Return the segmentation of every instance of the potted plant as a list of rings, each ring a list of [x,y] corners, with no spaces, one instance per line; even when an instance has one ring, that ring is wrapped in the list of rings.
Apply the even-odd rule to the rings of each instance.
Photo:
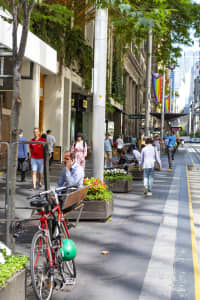
[[[84,181],[84,185],[89,185],[89,188],[88,193],[85,199],[84,200],[84,205],[80,218],[80,220],[99,220],[104,221],[108,219],[112,214],[113,210],[113,203],[112,192],[108,190],[108,188],[105,183],[100,180],[100,179],[92,177],[93,178],[85,178]],[[69,219],[75,219],[78,213],[77,211],[73,211],[69,216]]]
[[[143,170],[140,169],[139,166],[134,166],[131,168],[129,168],[128,172],[131,176],[132,175],[133,180],[143,180]]]
[[[127,193],[131,191],[132,189],[132,176],[127,173],[124,169],[112,169],[110,170],[106,170],[104,173],[104,179],[109,188],[112,192],[121,193]]]
[[[11,253],[7,247],[2,247],[3,243],[0,243],[0,299],[9,299],[13,298],[17,300],[25,300],[26,297],[25,292],[26,291],[25,284],[25,267],[27,263],[28,259],[29,258],[25,256],[15,255],[11,254]]]

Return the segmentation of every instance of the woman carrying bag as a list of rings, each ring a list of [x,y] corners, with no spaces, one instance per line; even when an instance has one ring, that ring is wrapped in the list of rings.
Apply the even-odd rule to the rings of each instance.
[[[83,134],[81,133],[77,133],[75,142],[74,143],[72,146],[71,151],[73,153],[75,153],[75,162],[76,162],[85,169],[85,159],[87,155],[87,145],[83,137]]]

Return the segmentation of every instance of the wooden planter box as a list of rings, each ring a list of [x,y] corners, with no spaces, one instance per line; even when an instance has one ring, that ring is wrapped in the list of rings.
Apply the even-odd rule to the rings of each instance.
[[[133,176],[133,180],[143,180],[143,171],[136,170],[132,170],[130,174]]]
[[[105,182],[108,187],[109,190],[115,193],[127,193],[131,191],[132,191],[132,180],[123,179],[113,180],[105,179]]]
[[[0,299],[4,299],[11,300],[9,299],[18,300],[25,300],[26,298],[26,288],[25,281],[26,283],[25,277],[26,279],[26,273],[25,269],[23,269],[13,275],[8,281],[6,287],[4,287],[0,288]]]
[[[84,205],[83,210],[81,215],[80,220],[94,220],[105,221],[112,215],[113,209],[113,200],[108,201],[104,200],[90,200],[88,201],[84,201]],[[67,218],[71,220],[75,220],[76,219],[78,215],[78,211],[72,211],[69,215],[68,213]]]

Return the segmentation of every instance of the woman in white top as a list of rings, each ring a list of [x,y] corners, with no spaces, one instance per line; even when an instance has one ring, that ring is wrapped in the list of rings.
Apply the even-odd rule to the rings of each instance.
[[[75,162],[82,166],[84,170],[85,168],[85,159],[87,155],[87,145],[83,138],[83,137],[82,133],[77,133],[76,137],[76,141],[75,142],[72,146],[71,151],[73,153],[75,153]]]
[[[154,167],[156,161],[159,165],[161,171],[161,161],[159,157],[156,147],[152,147],[153,141],[151,138],[147,138],[146,142],[146,146],[143,149],[141,153],[141,158],[140,167],[143,167],[144,175],[144,194],[150,196],[152,195],[152,187],[153,183]]]

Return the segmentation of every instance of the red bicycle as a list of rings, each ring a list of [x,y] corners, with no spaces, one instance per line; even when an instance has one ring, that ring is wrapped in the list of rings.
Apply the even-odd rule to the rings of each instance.
[[[54,287],[61,288],[67,285],[74,285],[76,282],[76,267],[74,259],[69,261],[65,261],[62,259],[60,249],[63,244],[63,239],[70,239],[69,231],[62,212],[58,192],[66,191],[67,187],[56,188],[55,191],[51,190],[45,191],[35,195],[30,196],[29,199],[33,199],[30,204],[30,205],[38,210],[40,215],[40,224],[39,229],[35,234],[32,240],[31,249],[30,265],[32,284],[35,295],[38,300],[47,300],[51,299]],[[70,206],[67,211],[74,209],[74,206]]]

